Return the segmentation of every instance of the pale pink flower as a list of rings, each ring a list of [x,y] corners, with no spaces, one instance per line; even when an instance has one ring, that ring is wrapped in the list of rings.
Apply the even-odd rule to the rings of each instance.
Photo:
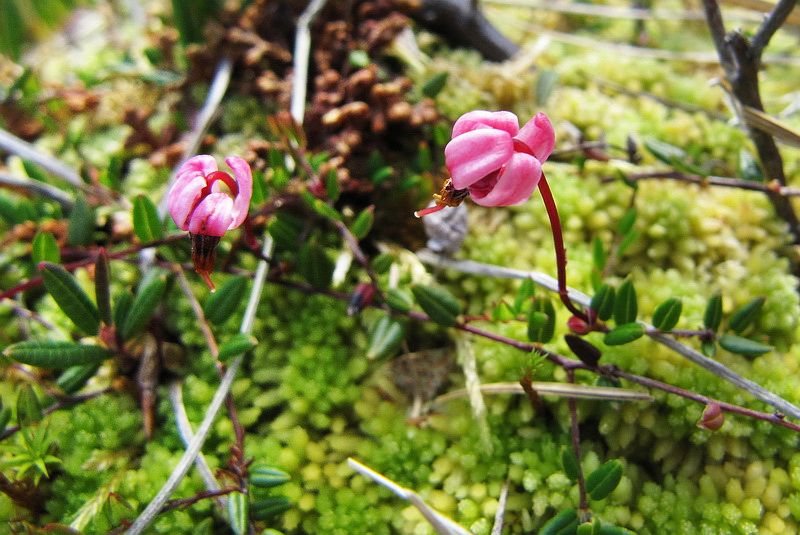
[[[168,195],[168,211],[178,227],[193,234],[222,237],[225,232],[241,225],[247,217],[252,191],[252,176],[250,168],[245,160],[234,156],[226,158],[226,162],[233,171],[234,177],[223,171],[219,171],[214,157],[207,155],[198,155],[185,162],[178,171],[176,179]],[[223,191],[222,185],[227,186],[227,191]]]
[[[517,115],[506,111],[494,112],[480,110],[467,113],[458,119],[453,128],[452,138],[445,148],[445,163],[451,175],[452,187],[456,190],[468,190],[469,194],[477,204],[485,206],[498,206],[517,205],[524,202],[532,195],[542,176],[541,165],[549,156],[553,149],[555,141],[555,134],[548,117],[543,113],[537,114],[520,129]]]

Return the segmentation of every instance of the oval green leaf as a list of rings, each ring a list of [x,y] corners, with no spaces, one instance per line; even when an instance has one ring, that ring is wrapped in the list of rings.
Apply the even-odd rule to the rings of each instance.
[[[210,293],[203,306],[204,315],[209,322],[219,325],[223,324],[234,315],[236,311],[241,305],[247,292],[248,278],[244,276],[234,276],[224,282],[214,293]]]
[[[604,335],[604,343],[609,346],[622,345],[632,342],[643,336],[645,332],[644,325],[633,322],[618,326]]]
[[[70,367],[97,363],[112,357],[113,353],[102,347],[94,345],[87,345],[69,342],[42,342],[28,341],[14,344],[6,348],[3,354],[16,361],[33,366],[52,369],[64,369]]]
[[[452,327],[456,324],[457,318],[461,313],[462,309],[460,304],[456,298],[447,291],[441,288],[425,285],[417,284],[410,287],[416,301],[427,315],[434,321],[444,326]]]
[[[570,509],[561,512],[544,525],[539,532],[539,535],[574,535],[580,522],[577,513],[576,509]]]
[[[717,292],[716,294],[712,295],[707,304],[704,314],[704,326],[711,331],[717,331],[721,322],[723,309],[721,293]]]
[[[629,233],[633,227],[636,221],[638,214],[638,212],[635,207],[631,207],[633,208],[628,209],[624,215],[620,219],[617,226],[617,230],[620,235],[625,235]]]
[[[621,463],[616,460],[610,460],[602,465],[588,476],[586,480],[586,490],[593,500],[601,500],[607,497],[618,485],[621,480],[623,471]]]
[[[272,466],[261,464],[256,464],[249,469],[249,480],[251,485],[260,488],[272,488],[284,484],[290,480],[289,474],[279,469]]]
[[[105,248],[100,247],[95,264],[95,297],[100,318],[105,325],[111,325],[113,321],[113,316],[110,297],[110,267]]]
[[[528,319],[528,327],[527,332],[529,340],[536,343],[548,343],[552,338],[555,331],[556,315],[554,306],[549,298],[536,298],[533,302]]]
[[[289,251],[294,251],[298,248],[303,227],[303,220],[293,215],[283,212],[278,212],[275,218],[270,221],[267,228],[275,243],[278,248]]]
[[[769,352],[773,350],[772,346],[767,345],[742,337],[730,334],[723,334],[719,339],[719,345],[724,349],[732,353],[747,356],[758,356]]]
[[[96,373],[100,366],[100,362],[95,363],[69,367],[57,379],[56,384],[61,390],[67,394],[71,395],[79,391]]]
[[[249,508],[249,499],[247,495],[238,491],[234,491],[227,495],[227,504],[229,523],[233,531],[237,535],[243,535],[248,532]]]
[[[413,300],[410,294],[404,290],[396,288],[391,288],[386,293],[386,297],[385,301],[387,305],[396,310],[404,313],[410,311],[413,305]]]
[[[593,240],[592,247],[592,255],[594,268],[599,272],[603,271],[606,265],[607,257],[603,242],[602,241],[599,236],[595,236]]]
[[[67,317],[83,332],[88,335],[96,335],[99,330],[99,323],[100,319],[98,309],[79,285],[73,276],[62,267],[58,265],[47,263],[42,263],[40,269],[44,284],[47,290]]]
[[[579,466],[576,458],[572,450],[562,445],[561,452],[561,456],[562,466],[566,475],[573,481],[577,481],[579,477]]]
[[[55,264],[60,263],[60,250],[55,237],[51,233],[39,231],[34,238],[32,244],[31,256],[34,266],[38,266],[41,262],[49,262]]]
[[[597,314],[597,316],[600,320],[605,321],[609,320],[612,316],[614,311],[614,306],[616,298],[614,288],[608,284],[604,284],[599,287],[592,299],[590,306]]]
[[[728,321],[728,328],[737,333],[741,333],[757,319],[761,312],[765,301],[765,297],[758,297],[733,312]]]
[[[286,511],[291,508],[291,503],[288,497],[284,496],[272,496],[261,500],[254,501],[252,505],[252,515],[255,520],[263,521]]]
[[[334,264],[325,252],[323,248],[306,242],[300,250],[298,256],[298,271],[313,287],[321,289],[329,286],[334,269]]]
[[[17,424],[21,427],[40,421],[42,417],[42,410],[40,402],[32,386],[28,384],[24,384],[19,392],[16,403],[17,415]]]
[[[87,245],[91,240],[95,225],[94,216],[93,211],[82,195],[78,195],[72,208],[69,219],[67,242],[73,245]]]
[[[672,297],[668,299],[658,306],[653,315],[653,323],[656,328],[663,332],[671,331],[675,326],[680,318],[682,310],[682,303],[681,299]]]
[[[384,315],[373,323],[369,336],[369,344],[367,354],[367,359],[380,359],[391,355],[395,352],[402,342],[404,333],[402,325],[388,315]]]
[[[372,227],[374,220],[374,205],[371,205],[360,212],[352,222],[351,229],[352,234],[359,240],[363,239],[368,234]]]
[[[141,331],[153,314],[162,298],[166,288],[166,280],[164,276],[157,276],[151,280],[139,291],[130,307],[120,331],[123,340],[127,340]]]
[[[219,347],[217,358],[220,362],[226,362],[236,356],[240,355],[249,351],[258,345],[258,340],[252,335],[244,333],[238,333],[234,335]]]
[[[144,195],[139,195],[134,199],[133,208],[133,222],[134,232],[141,242],[147,243],[162,239],[163,234],[162,224],[156,207],[150,198]]]
[[[532,278],[525,278],[522,282],[515,298],[513,310],[515,314],[521,313],[525,304],[535,295],[535,284]]]
[[[635,321],[638,314],[637,296],[633,283],[631,279],[627,279],[620,286],[616,293],[616,297],[614,305],[614,318],[617,325],[627,324]]]

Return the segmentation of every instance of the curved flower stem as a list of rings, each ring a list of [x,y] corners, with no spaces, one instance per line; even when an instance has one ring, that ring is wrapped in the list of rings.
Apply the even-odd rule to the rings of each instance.
[[[550,222],[554,243],[556,257],[557,267],[558,293],[561,300],[569,311],[579,318],[589,323],[589,318],[585,312],[573,304],[569,296],[566,278],[566,266],[567,262],[566,253],[563,240],[563,233],[557,208],[554,198],[547,182],[545,174],[543,173],[538,185]]]

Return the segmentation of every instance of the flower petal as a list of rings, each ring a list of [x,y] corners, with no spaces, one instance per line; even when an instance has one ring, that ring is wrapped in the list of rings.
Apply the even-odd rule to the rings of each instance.
[[[513,154],[513,142],[510,134],[504,130],[490,129],[483,128],[465,133],[451,140],[445,147],[445,155],[446,165],[451,175],[453,187],[457,189],[464,189],[489,174],[499,169]]]
[[[191,233],[213,236],[222,236],[228,229],[231,223],[234,203],[233,199],[226,193],[212,193],[205,197],[195,209],[190,218],[188,228]]]
[[[192,212],[199,201],[201,197],[202,191],[207,185],[205,178],[201,175],[196,173],[184,173],[178,177],[168,194],[168,211],[178,227],[182,230],[188,230],[188,221]]]
[[[475,203],[484,206],[504,206],[521,204],[529,199],[542,176],[541,163],[535,158],[525,153],[515,153],[501,171],[494,186],[488,193],[484,194],[482,192],[470,190],[471,197]]]
[[[483,110],[475,110],[467,113],[461,116],[453,126],[452,139],[465,133],[486,127],[501,130],[508,132],[511,136],[515,136],[519,130],[519,122],[517,116],[511,112],[505,111],[492,112]]]
[[[519,130],[515,137],[527,145],[532,150],[534,155],[540,162],[544,162],[548,158],[552,151],[555,143],[555,134],[552,126],[546,114],[542,113],[538,113]]]
[[[233,202],[232,220],[227,229],[233,229],[241,225],[247,216],[249,209],[252,192],[252,174],[249,164],[243,159],[239,157],[233,156],[225,159],[228,165],[233,171],[239,190]]]

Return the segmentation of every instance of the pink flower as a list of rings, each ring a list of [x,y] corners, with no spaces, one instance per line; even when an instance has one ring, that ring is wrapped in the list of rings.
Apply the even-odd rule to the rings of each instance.
[[[469,194],[477,204],[485,206],[498,206],[517,205],[524,202],[532,195],[542,176],[541,165],[552,152],[555,141],[554,131],[545,113],[539,113],[520,129],[517,116],[507,111],[492,112],[479,110],[467,113],[458,119],[453,128],[451,140],[445,148],[446,165],[451,175],[452,187],[456,190],[468,190]]]
[[[235,229],[242,224],[247,217],[252,191],[252,176],[250,168],[246,161],[238,157],[228,157],[225,161],[233,171],[235,179],[224,171],[219,171],[215,159],[209,155],[198,155],[185,162],[178,171],[175,182],[168,195],[168,207],[170,214],[178,227],[193,234],[222,237],[227,230]],[[228,192],[222,191],[223,183],[227,188]]]

